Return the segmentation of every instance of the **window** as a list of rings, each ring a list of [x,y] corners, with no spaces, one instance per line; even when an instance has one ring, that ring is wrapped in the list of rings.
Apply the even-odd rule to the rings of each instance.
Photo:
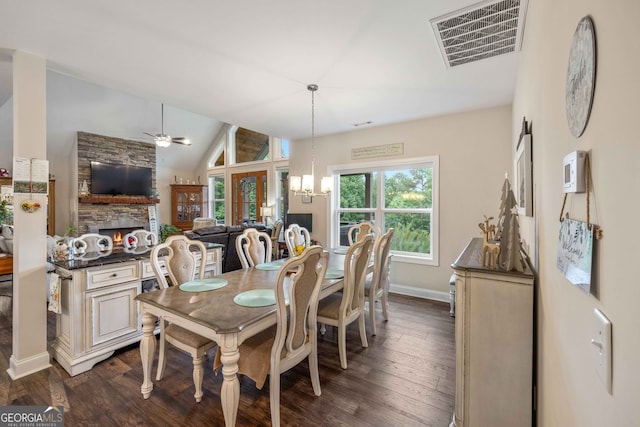
[[[290,144],[289,140],[275,137],[272,138],[274,145],[274,151],[276,159],[288,159],[290,150]]]
[[[225,181],[224,176],[209,176],[209,211],[214,219],[215,218],[217,224],[225,224],[225,189],[224,185]]]
[[[288,186],[286,181],[288,173],[288,158],[290,150],[290,140],[270,136],[229,124],[225,132],[221,134],[215,146],[208,156],[207,167],[209,190],[209,211],[219,224],[236,224],[259,220],[259,206],[268,206],[273,208],[271,221],[284,216],[288,208]],[[257,180],[251,188],[253,192],[242,193],[242,189],[249,190],[247,186],[241,186],[240,178],[244,175],[262,173],[259,189]],[[227,199],[229,203],[225,203],[225,194]],[[239,179],[234,181],[234,176]]]
[[[258,132],[243,128],[237,128],[234,135],[235,149],[234,148],[235,158],[234,164],[236,164],[259,161],[269,160],[269,136]]]
[[[375,164],[347,170],[334,170],[333,173],[338,181],[338,190],[334,196],[336,206],[333,227],[333,241],[343,246],[348,245],[347,234],[349,227],[361,221],[372,221],[383,230],[393,227],[395,231],[391,249],[395,255],[403,259],[437,265],[438,244],[437,235],[437,219],[438,157],[434,156],[410,162],[387,164]]]
[[[274,219],[284,219],[285,215],[288,211],[289,199],[288,174],[288,167],[276,168],[276,189],[275,200]]]

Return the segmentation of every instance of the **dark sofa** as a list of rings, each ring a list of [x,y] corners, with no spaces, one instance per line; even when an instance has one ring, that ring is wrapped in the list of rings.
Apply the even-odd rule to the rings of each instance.
[[[188,238],[205,242],[218,243],[223,245],[223,257],[222,272],[237,270],[242,268],[236,248],[236,238],[247,228],[255,228],[260,231],[264,231],[270,234],[271,229],[261,224],[252,224],[250,225],[243,225],[231,226],[223,225],[206,227],[184,232]]]

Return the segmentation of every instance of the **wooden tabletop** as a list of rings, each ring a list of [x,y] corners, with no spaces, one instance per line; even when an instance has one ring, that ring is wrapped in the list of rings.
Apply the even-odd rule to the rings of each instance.
[[[255,289],[273,289],[278,270],[261,270],[253,268],[228,272],[216,277],[224,278],[228,281],[227,285],[218,289],[200,292],[185,292],[177,286],[141,294],[136,297],[136,301],[158,307],[172,314],[181,317],[187,317],[195,322],[222,334],[238,332],[247,326],[268,317],[273,316],[276,310],[276,306],[272,305],[264,307],[248,307],[237,305],[233,300],[236,295],[242,292]],[[344,256],[330,254],[329,268],[342,268],[344,261]],[[325,279],[323,283],[323,289],[330,288],[337,284],[341,284],[343,279]]]

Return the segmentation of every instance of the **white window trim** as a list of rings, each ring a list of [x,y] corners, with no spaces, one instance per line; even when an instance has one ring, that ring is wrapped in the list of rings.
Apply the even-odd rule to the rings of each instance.
[[[428,156],[408,159],[389,159],[367,162],[351,163],[347,165],[330,165],[326,168],[333,179],[333,188],[338,188],[338,177],[343,174],[355,173],[380,168],[388,169],[397,168],[408,168],[430,164],[433,170],[432,183],[431,236],[431,253],[428,257],[394,251],[393,262],[409,263],[433,266],[439,266],[439,155]],[[335,247],[339,246],[339,234],[337,225],[339,221],[336,208],[339,202],[337,192],[332,192],[330,199],[332,203],[327,203],[327,216],[330,220],[328,229],[330,246]],[[358,212],[369,210],[375,213],[378,208],[358,209]]]
[[[213,218],[215,214],[215,185],[209,185],[211,178],[222,178],[225,183],[225,189],[226,187],[226,177],[224,173],[212,173],[208,174],[208,178],[207,183],[208,187],[208,207],[209,217]],[[226,221],[226,193],[225,195],[224,203],[225,205],[225,223]]]

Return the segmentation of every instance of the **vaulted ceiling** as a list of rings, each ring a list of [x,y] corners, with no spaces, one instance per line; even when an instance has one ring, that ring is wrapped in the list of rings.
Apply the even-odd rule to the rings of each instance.
[[[121,134],[139,135],[141,131],[156,132],[159,125],[158,105],[162,102],[184,115],[192,114],[212,120],[210,132],[215,133],[222,121],[266,134],[291,139],[310,137],[311,98],[306,84],[319,84],[315,99],[317,135],[358,129],[353,125],[370,122],[373,126],[511,103],[513,94],[517,54],[507,54],[450,68],[444,63],[431,20],[474,4],[475,0],[326,0],[251,0],[235,1],[215,0],[184,2],[165,0],[112,0],[104,2],[77,0],[0,0],[0,53],[18,49],[47,58],[49,69],[57,73],[106,87],[146,101],[147,112],[141,113],[136,129],[116,129]],[[7,86],[0,74],[0,98]],[[176,135],[188,135],[188,129],[178,129]],[[7,66],[0,61],[0,73]],[[110,101],[95,98],[96,103]]]

